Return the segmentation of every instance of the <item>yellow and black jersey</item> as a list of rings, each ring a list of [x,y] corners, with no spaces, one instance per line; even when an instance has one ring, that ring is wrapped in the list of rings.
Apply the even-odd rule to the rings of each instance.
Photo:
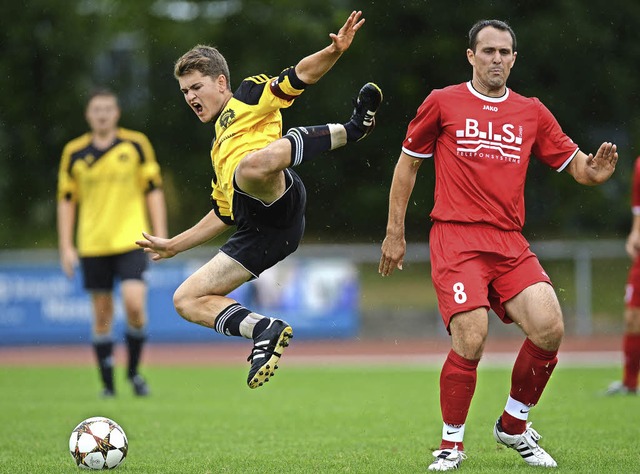
[[[137,249],[135,242],[144,230],[150,231],[148,222],[145,193],[162,185],[161,174],[152,145],[146,136],[140,132],[119,128],[115,142],[108,149],[100,150],[93,146],[91,134],[87,133],[67,143],[63,150],[58,179],[58,200],[66,199],[76,202],[79,207],[77,219],[77,244],[79,256],[85,257],[111,255]]]
[[[277,77],[270,77],[265,74],[246,78],[239,86],[215,122],[215,138],[212,145],[211,156],[214,172],[212,199],[215,212],[226,224],[233,225],[233,211],[232,207],[234,190],[233,185],[234,172],[241,159],[250,152],[261,149],[282,136],[282,118],[280,109],[289,107],[304,90],[305,84],[299,80],[295,74],[295,69],[291,67],[286,69]]]

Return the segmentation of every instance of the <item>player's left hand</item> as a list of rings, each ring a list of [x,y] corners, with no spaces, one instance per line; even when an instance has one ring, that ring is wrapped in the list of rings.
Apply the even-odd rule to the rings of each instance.
[[[615,170],[615,167],[618,159],[617,146],[609,142],[604,142],[599,148],[595,156],[591,154],[588,155],[586,161],[586,171],[590,180],[594,184],[599,184],[608,180]]]
[[[350,46],[356,33],[365,22],[364,18],[361,19],[362,13],[361,11],[353,11],[348,18],[344,25],[342,26],[337,34],[331,33],[329,35],[332,41],[332,45],[337,51],[341,53],[347,50]]]
[[[636,230],[632,230],[629,235],[626,241],[625,245],[625,249],[628,255],[634,260],[640,255],[640,233]]]

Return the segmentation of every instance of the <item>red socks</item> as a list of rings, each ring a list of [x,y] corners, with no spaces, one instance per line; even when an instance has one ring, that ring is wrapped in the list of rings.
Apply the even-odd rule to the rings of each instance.
[[[631,390],[637,390],[638,386],[638,380],[640,369],[640,334],[634,334],[626,333],[623,337],[623,353],[624,357],[623,378],[623,385]]]
[[[501,418],[502,429],[509,434],[519,434],[525,431],[530,407],[537,404],[557,363],[557,351],[545,351],[534,344],[527,338],[521,348],[514,365],[512,373],[510,395]],[[444,426],[440,449],[449,449],[457,446],[459,450],[464,451],[463,440],[465,423],[476,385],[478,360],[468,360],[450,350],[440,375],[440,402]],[[640,367],[640,334],[635,340],[636,368]],[[638,380],[638,370],[635,374],[636,385]]]
[[[546,351],[533,344],[530,340],[526,339],[516,359],[512,373],[510,398],[503,413],[501,422],[503,430],[509,434],[519,434],[525,432],[529,408],[537,404],[548,381],[557,363],[557,351]]]
[[[461,357],[451,349],[441,371],[440,380],[440,401],[443,420],[445,426],[443,430],[443,437],[440,449],[452,448],[457,445],[459,450],[464,450],[462,439],[464,432],[464,426],[476,385],[478,360],[469,360]]]

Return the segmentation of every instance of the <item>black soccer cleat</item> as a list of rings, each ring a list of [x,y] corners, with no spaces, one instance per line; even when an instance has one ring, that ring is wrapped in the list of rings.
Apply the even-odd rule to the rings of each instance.
[[[129,381],[131,384],[135,395],[140,397],[145,396],[149,396],[150,392],[149,388],[144,378],[139,374],[137,374],[129,378]]]
[[[284,321],[278,319],[270,318],[269,326],[260,334],[254,338],[254,346],[252,351],[247,360],[251,363],[247,382],[250,388],[254,389],[269,381],[269,378],[274,376],[274,372],[278,368],[277,364],[285,348],[289,345],[289,341],[293,336],[292,328]]]
[[[100,398],[106,399],[110,399],[115,397],[115,391],[113,388],[109,388],[105,387],[100,393]]]
[[[381,90],[376,84],[369,82],[364,85],[360,90],[357,99],[353,100],[354,109],[350,120],[347,125],[348,141],[360,141],[371,133],[375,127],[375,115],[383,99],[383,95]],[[348,125],[353,125],[360,132],[353,135],[349,133]]]

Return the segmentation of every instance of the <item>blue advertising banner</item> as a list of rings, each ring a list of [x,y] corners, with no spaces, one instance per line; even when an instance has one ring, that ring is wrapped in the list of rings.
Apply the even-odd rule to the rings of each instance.
[[[348,260],[290,259],[261,274],[259,279],[243,285],[229,295],[251,310],[264,315],[285,319],[293,326],[295,338],[350,338],[358,334],[359,288],[357,269]],[[92,307],[89,296],[82,287],[81,277],[77,275],[73,280],[67,279],[57,264],[0,264],[0,345],[17,345],[86,343],[91,340]],[[151,264],[146,277],[148,284],[148,332],[150,340],[156,342],[220,341],[230,340],[209,329],[185,321],[174,310],[172,300],[174,291],[187,277],[201,265],[202,261],[169,261]],[[126,323],[117,287],[114,294],[116,312],[113,332],[114,338],[120,338],[124,331]]]

